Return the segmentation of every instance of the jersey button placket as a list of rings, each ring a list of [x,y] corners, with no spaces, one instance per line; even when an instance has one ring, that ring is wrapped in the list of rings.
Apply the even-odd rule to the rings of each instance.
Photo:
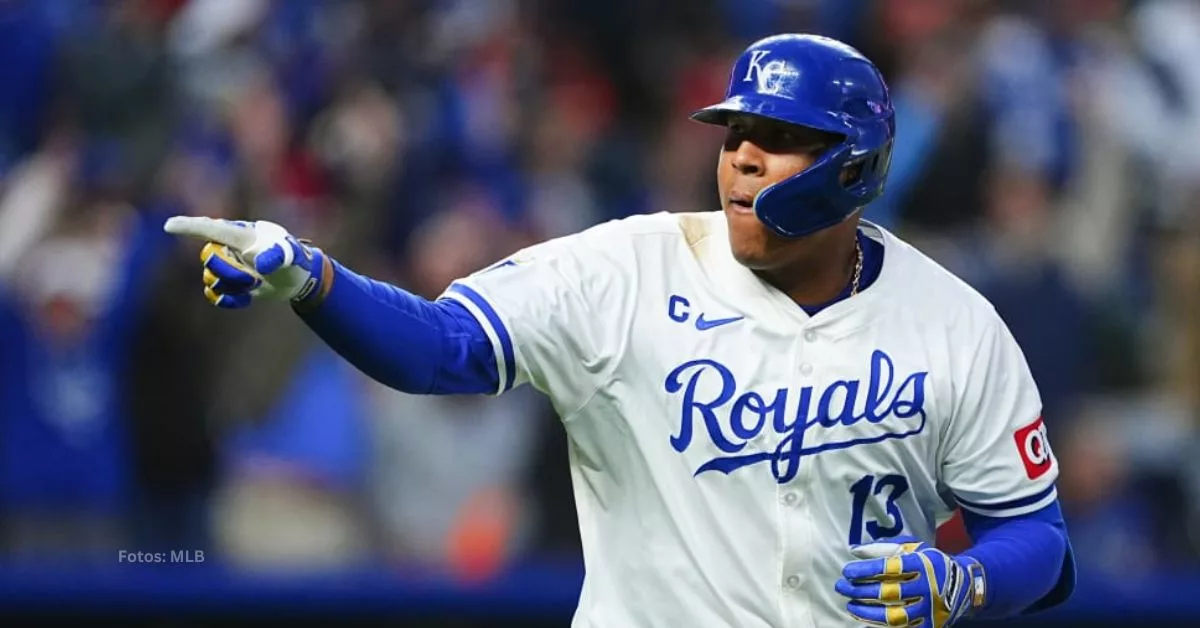
[[[804,613],[798,605],[804,605],[807,598],[805,591],[813,559],[811,552],[813,545],[813,527],[806,489],[811,483],[814,460],[806,456],[801,458],[796,476],[786,485],[781,485],[780,503],[784,514],[785,530],[790,550],[786,558],[783,584],[790,595],[785,607],[791,607],[786,614],[793,620]],[[813,385],[811,379],[815,371],[812,358],[819,353],[820,337],[816,331],[806,330],[796,338],[795,346],[797,363],[795,372],[799,373],[803,386]],[[806,421],[811,417],[801,416],[795,420]]]
[[[780,583],[783,594],[782,607],[785,623],[790,625],[804,613],[797,606],[797,594],[801,593],[805,580],[802,576],[802,566],[811,562],[806,555],[808,549],[803,539],[808,536],[807,529],[810,524],[805,520],[802,489],[805,482],[802,463],[800,473],[786,483],[776,484],[779,528],[782,552]],[[803,333],[794,336],[791,346],[793,358],[792,372],[801,374],[801,379],[813,371],[812,366],[803,360],[804,354],[810,350],[806,342],[808,334]],[[805,420],[804,417],[788,416],[789,420]],[[788,412],[795,411],[789,407]]]
[[[784,586],[792,594],[800,592],[805,580],[801,575],[804,571],[804,566],[811,563],[811,557],[808,553],[811,547],[804,540],[809,534],[810,522],[808,518],[804,494],[793,485],[780,485],[781,492],[779,502],[782,515],[783,534],[787,536],[787,550],[783,564]],[[796,601],[792,600],[786,607]]]

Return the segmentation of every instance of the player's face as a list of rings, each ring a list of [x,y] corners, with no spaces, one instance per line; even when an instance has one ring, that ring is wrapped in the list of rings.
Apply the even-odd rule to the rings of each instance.
[[[766,227],[755,215],[752,204],[759,190],[801,172],[813,164],[823,152],[836,141],[836,136],[820,131],[748,114],[731,114],[727,121],[727,132],[718,166],[718,186],[723,209],[728,221],[733,254],[740,263],[754,270],[770,270],[803,261],[805,256],[826,249],[817,241],[836,236],[831,230],[823,230],[798,239],[783,238]]]

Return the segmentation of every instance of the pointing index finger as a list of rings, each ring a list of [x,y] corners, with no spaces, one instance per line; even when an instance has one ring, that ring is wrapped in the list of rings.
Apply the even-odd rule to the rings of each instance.
[[[204,239],[226,245],[240,251],[246,250],[252,246],[256,239],[254,231],[250,228],[238,225],[228,221],[215,219],[207,217],[176,216],[167,220],[163,229],[168,233]]]

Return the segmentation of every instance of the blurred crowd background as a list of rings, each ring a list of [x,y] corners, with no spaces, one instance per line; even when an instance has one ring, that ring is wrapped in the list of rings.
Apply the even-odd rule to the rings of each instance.
[[[527,389],[497,398],[409,397],[370,382],[325,349],[284,306],[231,313],[209,307],[201,292],[197,242],[177,241],[160,232],[165,217],[177,213],[278,221],[357,270],[433,298],[451,281],[528,244],[638,212],[718,210],[713,174],[722,131],[687,121],[688,112],[720,98],[732,60],[753,38],[780,31],[820,32],[846,40],[876,60],[893,87],[898,133],[889,191],[864,214],[921,247],[992,299],[1019,341],[1042,389],[1047,424],[1063,471],[1059,487],[1081,569],[1131,576],[1200,566],[1200,29],[1200,2],[1187,0],[0,0],[0,564],[53,558],[111,563],[119,550],[196,549],[238,568],[336,569],[366,564],[426,568],[478,579],[531,556],[577,559],[579,548],[563,432],[544,399]]]

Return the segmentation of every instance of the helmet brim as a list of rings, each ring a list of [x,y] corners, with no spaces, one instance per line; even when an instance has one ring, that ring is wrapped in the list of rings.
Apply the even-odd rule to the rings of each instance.
[[[728,115],[732,113],[742,113],[760,116],[785,123],[794,124],[844,136],[852,136],[855,128],[833,112],[823,111],[797,105],[794,101],[776,98],[750,98],[742,96],[734,96],[724,101],[696,111],[689,118],[702,123],[724,126],[727,122]]]

